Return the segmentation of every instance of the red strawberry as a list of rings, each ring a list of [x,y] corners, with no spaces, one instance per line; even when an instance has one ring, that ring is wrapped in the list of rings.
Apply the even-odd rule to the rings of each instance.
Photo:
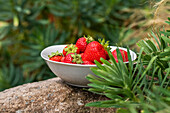
[[[69,45],[67,45],[63,50],[63,55],[65,56],[70,53],[75,53],[79,54],[80,52],[79,48],[75,45],[71,44]]]
[[[69,63],[78,64],[82,64],[83,62],[80,54],[71,53],[67,55],[66,56],[64,60],[65,63]]]
[[[81,55],[82,58],[84,53],[79,54]]]
[[[119,49],[123,59],[123,63],[124,62],[128,61],[128,56],[126,51]],[[118,62],[117,53],[117,51],[115,49],[113,52],[112,50],[112,55],[113,55],[116,61],[117,62]]]
[[[107,50],[108,48],[110,51],[111,48],[109,46],[109,41],[106,41],[105,43],[105,39],[101,39],[103,40],[99,39],[100,44],[104,47],[106,55],[106,59],[109,60],[109,56]]]
[[[67,55],[66,56],[64,60],[65,63],[74,63],[72,61],[73,59],[71,55],[75,53],[71,53]]]
[[[90,61],[94,63],[94,60],[98,60],[96,61],[100,62],[100,58],[102,58],[106,59],[107,57],[105,50],[102,45],[98,42],[96,41],[92,41],[94,42],[89,43],[87,46],[82,58],[84,62],[85,61]]]
[[[50,60],[60,62],[62,58],[62,56],[54,56],[50,58]]]
[[[64,62],[65,57],[62,57],[61,60],[61,62]]]
[[[52,52],[50,56],[49,54],[48,56],[50,60],[60,62],[63,56],[62,57],[62,53],[60,53],[57,51],[56,53]]]
[[[76,46],[81,50],[79,51],[83,53],[85,51],[86,47],[88,44],[89,43],[95,40],[90,36],[89,35],[86,39],[85,35],[84,37],[79,38],[76,43]]]
[[[93,62],[89,61],[83,61],[83,63],[81,64],[88,65],[95,65]]]

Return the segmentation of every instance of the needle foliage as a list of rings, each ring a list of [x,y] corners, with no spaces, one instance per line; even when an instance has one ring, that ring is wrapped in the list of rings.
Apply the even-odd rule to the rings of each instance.
[[[162,113],[168,111],[170,108],[170,99],[169,101],[170,93],[170,89],[169,91],[170,85],[170,56],[170,30],[160,30],[155,33],[151,32],[150,39],[142,40],[137,43],[141,49],[137,60],[133,62],[131,61],[131,57],[129,52],[129,48],[127,48],[128,52],[128,57],[129,63],[127,64],[123,63],[120,51],[117,48],[117,53],[119,62],[117,63],[114,58],[110,51],[108,54],[111,60],[109,62],[103,59],[100,61],[105,65],[101,65],[99,62],[95,62],[98,67],[90,68],[96,76],[92,75],[87,75],[87,79],[92,83],[88,84],[91,88],[87,89],[94,93],[104,95],[109,98],[109,100],[90,103],[86,104],[86,106],[103,107],[107,107],[120,108],[116,111],[119,113],[124,113],[125,111],[128,113],[134,113],[143,112],[147,113],[154,112],[158,112]],[[165,21],[170,25],[170,18],[168,17],[169,21]]]

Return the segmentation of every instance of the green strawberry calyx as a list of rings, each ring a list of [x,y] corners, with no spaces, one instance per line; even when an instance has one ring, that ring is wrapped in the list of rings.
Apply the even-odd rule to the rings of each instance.
[[[104,38],[102,39],[98,39],[100,44],[102,45],[105,50],[110,50],[111,48],[109,46],[109,41],[106,41],[106,43]]]
[[[93,36],[92,38],[89,34],[86,38],[84,35],[84,37],[86,40],[87,44],[88,44],[93,41],[94,41]]]
[[[71,44],[67,46],[68,47],[63,49],[67,52],[66,55],[68,55],[70,53],[76,53],[78,48],[74,45],[72,44]]]
[[[71,54],[72,59],[73,58],[72,62],[75,62],[77,64],[82,64],[83,62],[83,61],[80,54]]]
[[[57,52],[59,51],[55,52],[52,52],[51,55],[48,55],[49,58],[52,58],[54,56],[62,56],[64,54]]]

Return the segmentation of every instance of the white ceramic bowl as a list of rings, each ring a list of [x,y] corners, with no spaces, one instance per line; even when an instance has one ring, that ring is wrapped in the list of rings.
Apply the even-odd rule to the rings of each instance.
[[[92,74],[94,75],[90,69],[90,67],[96,67],[96,65],[88,65],[76,64],[72,64],[60,62],[57,62],[49,60],[48,55],[52,54],[51,53],[51,52],[55,52],[57,51],[62,52],[64,48],[67,45],[53,45],[55,46],[50,46],[41,51],[41,56],[46,62],[49,67],[54,74],[59,77],[63,80],[68,84],[75,86],[82,87],[87,87],[87,84],[90,82],[85,78],[88,74]],[[134,52],[130,50],[131,58],[132,56],[132,61],[136,59],[137,57],[137,56]],[[117,47],[115,46],[109,46],[111,47],[111,51],[115,50]],[[119,47],[121,49],[122,49],[126,51],[128,49]],[[127,63],[129,62],[124,62]]]

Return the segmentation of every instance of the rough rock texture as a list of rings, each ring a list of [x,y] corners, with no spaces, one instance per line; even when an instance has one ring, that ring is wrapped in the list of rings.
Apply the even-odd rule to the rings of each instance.
[[[46,113],[112,113],[116,110],[109,108],[105,108],[85,107],[85,103],[101,100],[105,100],[106,98],[99,95],[93,94],[87,91],[83,90],[83,88],[76,88],[78,87],[69,86],[63,82],[60,78],[55,78],[44,81],[26,84],[14,88],[8,89],[2,92],[0,92],[0,113],[13,112],[20,113],[25,112]]]

